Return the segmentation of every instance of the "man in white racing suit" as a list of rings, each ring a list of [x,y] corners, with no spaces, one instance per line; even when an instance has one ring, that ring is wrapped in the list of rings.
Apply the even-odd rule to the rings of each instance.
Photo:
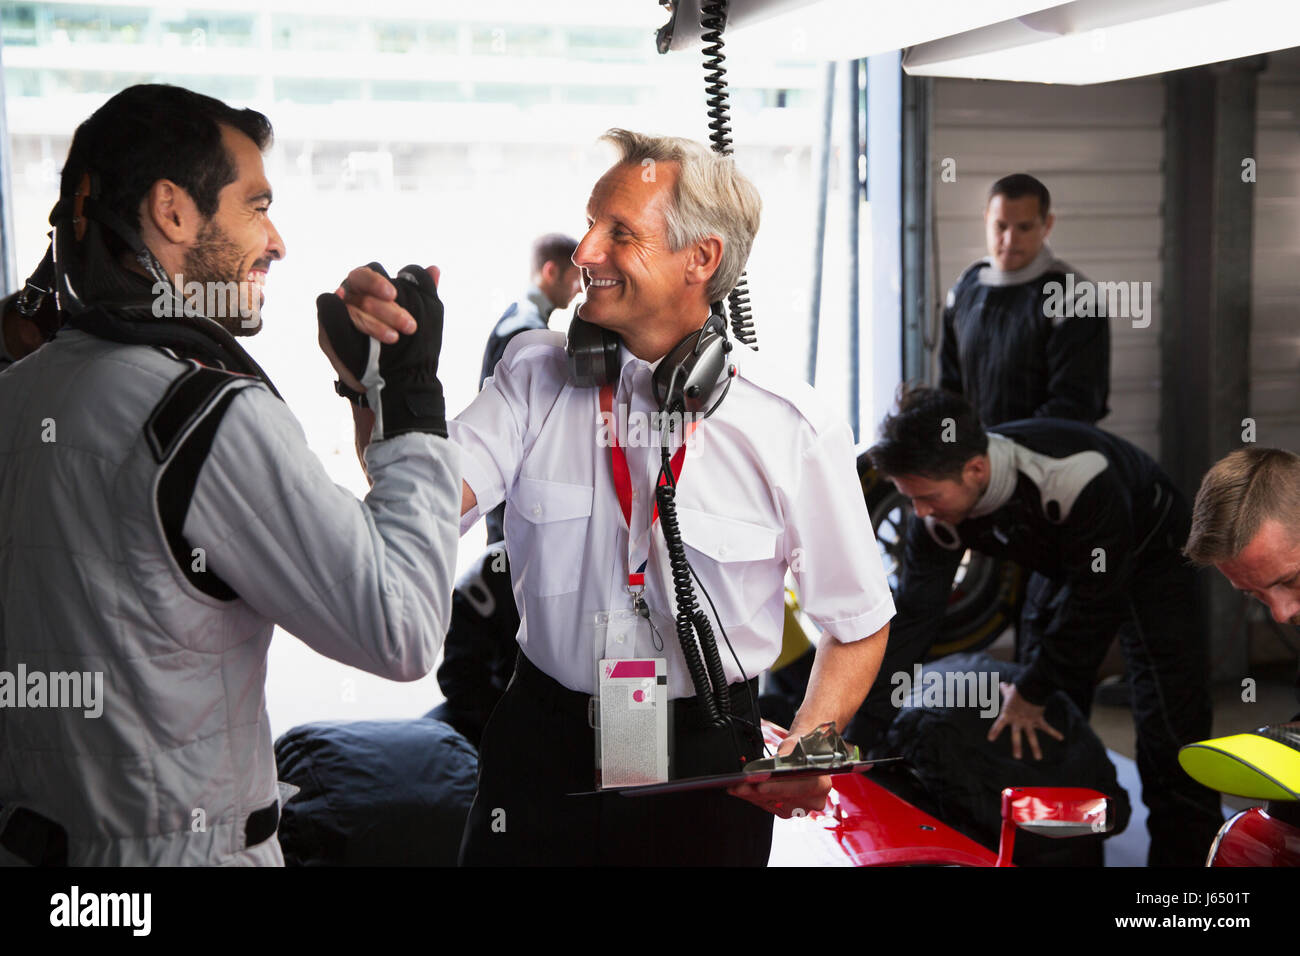
[[[285,246],[267,214],[271,196],[261,160],[272,130],[264,117],[173,86],[135,86],[118,94],[77,129],[64,171],[60,202],[51,216],[60,263],[59,306],[69,321],[53,340],[0,374],[0,860],[73,865],[280,864],[276,769],[265,702],[267,651],[276,623],[332,659],[395,680],[415,680],[432,669],[449,617],[458,533],[461,474],[446,428],[436,373],[443,315],[430,274],[400,273],[396,299],[373,308],[406,309],[408,334],[370,350],[339,299],[321,306],[322,347],[329,353],[364,352],[371,382],[383,371],[376,428],[365,460],[374,486],[362,502],[332,483],[306,443],[301,426],[232,335],[253,333],[260,324],[260,285]],[[212,289],[237,291],[244,308],[214,311]]]

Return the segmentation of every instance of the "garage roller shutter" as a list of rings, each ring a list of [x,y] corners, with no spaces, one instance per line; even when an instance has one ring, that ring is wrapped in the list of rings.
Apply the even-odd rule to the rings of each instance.
[[[1270,55],[1266,71],[1260,75],[1257,95],[1256,170],[1252,275],[1251,381],[1250,410],[1257,423],[1257,443],[1300,452],[1300,267],[1300,127],[1300,51],[1292,50]]]

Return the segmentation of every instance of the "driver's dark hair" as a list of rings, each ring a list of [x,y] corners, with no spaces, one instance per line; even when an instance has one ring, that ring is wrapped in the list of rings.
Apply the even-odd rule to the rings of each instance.
[[[880,427],[880,440],[868,450],[869,458],[877,470],[886,476],[917,476],[936,481],[959,478],[967,461],[988,451],[988,437],[971,405],[959,394],[929,387],[904,385],[898,389],[896,411],[886,416]]]
[[[271,144],[273,133],[269,119],[252,109],[235,109],[212,97],[172,85],[144,84],[128,87],[112,97],[76,129],[62,173],[60,195],[66,198],[74,194],[84,172],[98,173],[102,201],[109,211],[138,230],[140,203],[155,182],[167,178],[186,190],[203,216],[210,217],[217,211],[220,191],[237,178],[235,163],[222,144],[222,124],[246,134],[263,152]]]

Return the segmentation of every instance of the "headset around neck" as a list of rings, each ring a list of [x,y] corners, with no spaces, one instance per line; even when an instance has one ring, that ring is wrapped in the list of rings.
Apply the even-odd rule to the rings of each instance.
[[[699,329],[687,335],[661,360],[654,374],[655,397],[662,411],[684,413],[705,418],[713,413],[726,395],[737,368],[728,358],[734,344],[728,338],[724,304],[719,301],[711,304],[710,315]],[[570,325],[566,346],[570,382],[579,387],[598,387],[615,383],[620,373],[620,336],[584,320],[579,306]]]

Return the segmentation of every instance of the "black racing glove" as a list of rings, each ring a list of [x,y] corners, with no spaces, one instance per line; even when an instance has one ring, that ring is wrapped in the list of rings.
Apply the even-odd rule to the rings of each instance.
[[[415,332],[391,344],[381,343],[358,330],[351,321],[345,302],[332,292],[317,298],[318,321],[336,355],[366,389],[365,404],[375,412],[373,442],[409,432],[423,432],[448,437],[443,389],[436,375],[442,339],[444,312],[433,278],[419,265],[407,265],[392,280],[397,292],[396,303],[408,311],[418,326]],[[388,278],[386,270],[374,261],[368,267]]]

